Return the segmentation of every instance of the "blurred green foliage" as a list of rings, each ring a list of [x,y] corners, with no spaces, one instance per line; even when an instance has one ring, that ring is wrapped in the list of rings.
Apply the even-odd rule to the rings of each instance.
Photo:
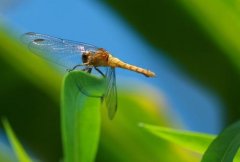
[[[58,74],[44,61],[36,57],[32,54],[17,41],[15,41],[15,38],[1,26],[0,29],[0,72],[1,76],[0,83],[3,86],[0,86],[0,116],[4,116],[8,118],[13,128],[21,141],[34,151],[35,155],[40,157],[44,161],[58,161],[61,156],[61,149],[60,123],[59,116],[60,118],[59,104],[60,100],[59,91],[60,93],[61,80]]]
[[[0,161],[5,162],[12,162],[17,161],[17,157],[16,157],[11,149],[11,148],[8,147],[6,143],[1,141],[0,144]]]
[[[142,127],[151,133],[159,137],[160,138],[167,140],[176,144],[180,146],[201,154],[202,154],[205,152],[207,148],[214,139],[217,136],[213,135],[200,133],[187,131],[174,129],[162,127],[155,126],[143,123],[142,124],[141,122],[140,127]]]
[[[230,122],[237,120],[240,115],[239,99],[240,97],[240,76],[239,55],[240,39],[239,34],[240,30],[239,9],[236,0],[226,1],[215,1],[189,1],[185,0],[181,1],[171,1],[167,0],[155,1],[150,1],[150,2],[134,0],[129,1],[125,0],[121,1],[115,0],[105,0],[105,3],[109,5],[113,8],[147,40],[157,48],[164,52],[169,57],[179,63],[179,67],[185,69],[194,79],[199,81],[210,89],[215,91],[217,95],[219,95],[225,105],[225,110],[227,113],[227,121]]]
[[[4,130],[5,130],[9,141],[10,141],[12,149],[13,149],[15,154],[17,157],[18,161],[23,162],[30,162],[32,161],[30,157],[27,154],[21,144],[18,140],[9,123],[7,119],[4,118],[2,121],[4,126]]]
[[[195,152],[200,154],[202,156],[203,154],[202,162],[215,162],[213,161],[220,162],[218,161],[225,162],[231,162],[229,161],[239,162],[240,160],[240,150],[238,150],[239,146],[239,122],[238,122],[226,129],[216,137],[215,135],[206,134],[181,130],[174,129],[163,127],[155,126],[147,124],[141,123],[140,126],[147,130],[147,131],[160,138],[164,139],[168,141],[176,144],[179,146]]]
[[[163,103],[159,102],[159,95],[153,92],[146,89],[143,91],[141,89],[130,91],[125,90],[123,93],[122,90],[119,94],[119,108],[117,113],[113,121],[108,120],[106,109],[102,110],[102,121],[103,121],[99,151],[97,157],[97,161],[120,161],[129,162],[136,161],[141,162],[164,161],[168,162],[177,160],[186,162],[189,161],[191,162],[199,160],[199,157],[196,157],[186,150],[181,149],[174,146],[163,140],[159,140],[158,138],[153,136],[138,126],[139,122],[153,123],[164,126],[175,126],[168,120],[168,115],[165,111],[165,107]]]

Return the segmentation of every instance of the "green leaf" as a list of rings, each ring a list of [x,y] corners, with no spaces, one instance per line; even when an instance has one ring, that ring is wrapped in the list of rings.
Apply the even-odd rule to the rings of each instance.
[[[140,124],[140,126],[144,128],[151,133],[159,137],[167,140],[174,143],[179,145],[183,147],[201,154],[205,153],[204,152],[215,137],[216,136],[206,134],[198,133],[187,131],[178,130],[162,127],[154,126],[146,124]]]
[[[240,121],[236,123],[225,129],[211,144],[203,156],[202,161],[203,162],[229,162],[233,161],[234,157],[236,154],[239,148],[240,144]],[[238,160],[239,162],[240,158],[238,158]]]
[[[18,161],[23,162],[30,162],[32,161],[30,157],[28,156],[20,142],[19,142],[10,125],[7,119],[3,118],[5,119],[2,119],[3,124],[8,138],[15,153],[17,155]]]
[[[229,155],[229,157],[233,158],[237,151],[237,154],[235,158],[234,157],[234,162],[240,162],[240,151],[238,150],[240,138],[239,135],[240,124],[238,121],[238,123],[228,128],[221,134],[216,138],[215,137],[217,136],[207,134],[199,133],[188,131],[177,130],[168,128],[161,127],[145,124],[140,124],[140,126],[147,130],[149,132],[159,137],[174,143],[180,146],[203,155],[204,153],[208,148],[209,146],[214,145],[214,149],[211,149],[211,151],[208,156],[208,158],[218,158],[222,157],[225,158]],[[222,159],[216,159],[215,161],[218,162],[222,160],[224,160]],[[214,162],[214,160],[215,159],[210,159],[209,162]],[[210,143],[214,140],[216,142]],[[224,159],[232,161],[233,160],[228,159]],[[212,156],[216,154],[216,157]],[[225,161],[228,162],[230,161]]]
[[[74,71],[69,73],[65,76],[62,89],[61,108],[62,134],[63,138],[64,154],[64,158],[65,162],[93,162],[95,158],[99,140],[100,130],[100,115],[101,101],[99,96],[103,95],[105,84],[105,79],[95,77],[85,72],[79,71]],[[86,94],[93,96],[97,97],[88,97]]]

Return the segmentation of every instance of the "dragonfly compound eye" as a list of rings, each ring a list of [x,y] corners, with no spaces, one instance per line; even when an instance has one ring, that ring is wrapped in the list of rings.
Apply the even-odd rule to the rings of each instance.
[[[86,53],[83,53],[82,56],[82,61],[83,63],[87,63],[88,61],[88,56],[90,56]]]

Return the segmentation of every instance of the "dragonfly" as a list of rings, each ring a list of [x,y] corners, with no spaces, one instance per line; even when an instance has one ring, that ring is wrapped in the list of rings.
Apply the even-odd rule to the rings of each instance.
[[[80,42],[64,39],[42,34],[31,32],[23,34],[22,40],[28,47],[33,53],[43,58],[62,66],[66,70],[70,71],[75,70],[79,67],[82,67],[81,70],[91,73],[93,68],[101,75],[106,78],[106,82],[107,84],[106,89],[102,97],[105,102],[106,106],[108,110],[108,115],[110,119],[113,119],[117,110],[117,92],[116,81],[115,68],[121,68],[133,71],[144,75],[147,77],[155,77],[155,73],[149,70],[144,69],[133,65],[128,64],[113,56],[106,50],[87,43]],[[107,67],[108,69],[105,74],[98,67]]]

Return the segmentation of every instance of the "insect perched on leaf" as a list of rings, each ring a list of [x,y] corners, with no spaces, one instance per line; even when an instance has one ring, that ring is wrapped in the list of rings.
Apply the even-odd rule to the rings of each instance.
[[[154,73],[149,70],[144,69],[136,66],[125,63],[117,58],[113,57],[109,52],[102,48],[97,47],[92,45],[80,42],[72,41],[41,34],[30,32],[23,35],[22,38],[23,42],[28,46],[30,50],[41,57],[49,60],[62,66],[67,70],[73,70],[79,68],[77,67],[82,67],[81,70],[91,73],[93,69],[95,70],[104,77],[106,77],[107,87],[103,96],[103,100],[105,101],[108,112],[109,118],[113,119],[117,109],[117,94],[115,72],[115,68],[118,67],[126,69],[140,73],[148,77],[154,77],[156,73]],[[98,67],[107,67],[108,69],[105,75]]]

